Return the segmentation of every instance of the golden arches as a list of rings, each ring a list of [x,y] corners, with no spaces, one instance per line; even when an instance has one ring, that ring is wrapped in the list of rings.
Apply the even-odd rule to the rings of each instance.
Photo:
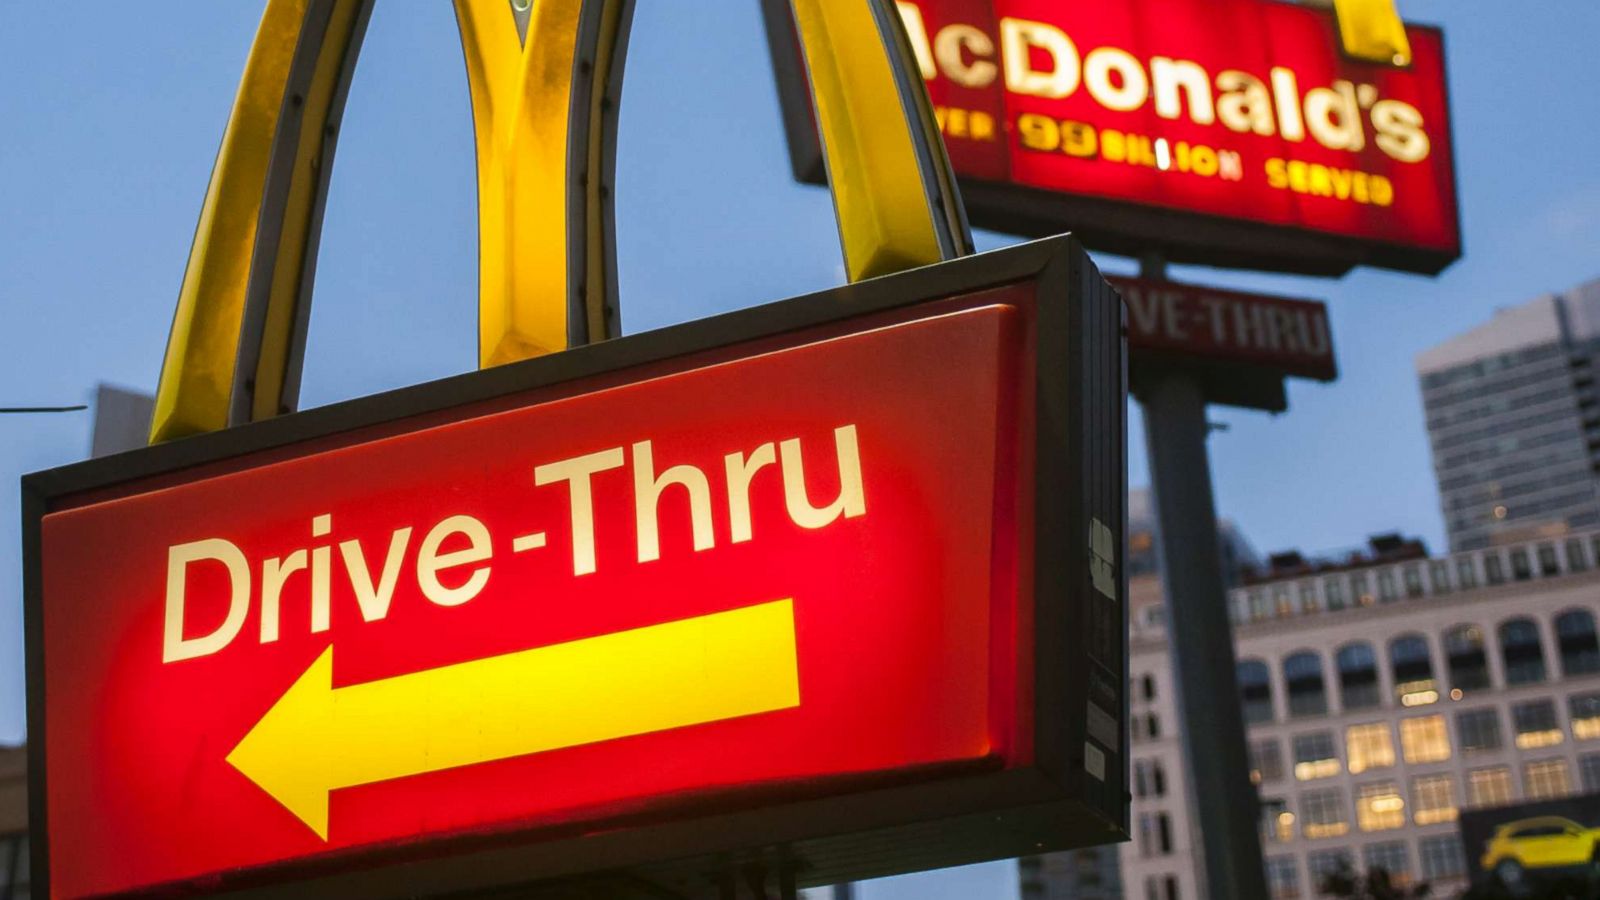
[[[295,408],[323,204],[343,102],[373,0],[268,0],[215,165],[186,271],[157,392],[152,444],[277,415]],[[478,170],[480,245],[480,367],[489,367],[612,337],[618,332],[611,189],[621,71],[634,0],[454,0],[471,94]],[[889,0],[792,0],[809,69],[847,269],[851,281],[970,253],[970,239],[948,160],[908,43]]]

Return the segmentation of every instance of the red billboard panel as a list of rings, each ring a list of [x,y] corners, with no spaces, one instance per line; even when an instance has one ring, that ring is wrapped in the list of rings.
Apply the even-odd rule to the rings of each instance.
[[[703,844],[652,836],[604,850],[611,867],[762,844],[780,824],[792,840],[909,824],[933,805],[953,817],[952,783],[1027,776],[1028,805],[1058,798],[1109,838],[1122,822],[1120,540],[1122,387],[1114,294],[1067,287],[1064,272],[1099,281],[1070,241],[1055,241],[889,279],[844,303],[831,294],[591,348],[30,478],[29,620],[44,868],[52,897],[79,897],[200,883],[227,886],[331,874],[486,841],[544,847],[620,839],[648,825],[912,785],[922,800],[793,830],[803,819],[779,815]],[[1037,659],[1033,628],[1043,620],[1083,636],[1068,673],[1053,646]],[[1040,455],[1077,481],[1073,499],[1041,492]],[[569,846],[517,877],[570,874],[584,853]],[[456,866],[438,886],[467,888],[497,868]],[[996,783],[978,806],[991,815],[1020,800]],[[1056,825],[1037,828],[1030,840],[1079,842]],[[1035,396],[1041,364],[1066,391]],[[961,853],[1018,852],[984,838]]]
[[[897,0],[975,224],[1025,234],[1070,229],[1094,245],[1121,252],[1163,251],[1172,259],[1335,274],[1359,263],[1434,273],[1461,255],[1442,36],[1434,27],[1406,26],[1413,57],[1404,67],[1346,57],[1333,12],[1281,0],[1128,0],[1068,4],[1057,0]],[[777,0],[766,5],[797,173],[816,178],[814,127]]]

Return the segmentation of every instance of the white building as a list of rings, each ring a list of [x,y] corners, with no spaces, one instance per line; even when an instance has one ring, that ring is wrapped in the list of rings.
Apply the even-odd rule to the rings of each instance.
[[[1357,871],[1379,865],[1404,880],[1429,880],[1436,896],[1453,896],[1465,883],[1465,865],[1455,822],[1460,809],[1600,790],[1600,645],[1595,628],[1600,606],[1600,531],[1432,558],[1417,543],[1379,538],[1369,550],[1334,563],[1308,563],[1292,553],[1274,557],[1272,568],[1230,591],[1243,703],[1262,808],[1263,847],[1272,895],[1279,898],[1315,897],[1322,875],[1345,858]],[[1191,804],[1210,801],[1205,785],[1190,785],[1184,773],[1178,715],[1158,578],[1141,576],[1131,584],[1130,703],[1134,840],[1119,849],[1122,885],[1129,900],[1187,900],[1203,897]]]

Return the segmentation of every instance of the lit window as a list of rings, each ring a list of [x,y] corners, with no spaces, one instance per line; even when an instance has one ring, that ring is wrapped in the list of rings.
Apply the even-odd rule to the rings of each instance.
[[[1358,786],[1357,802],[1357,825],[1363,831],[1376,831],[1400,828],[1405,826],[1405,802],[1394,782],[1380,782]]]
[[[1341,766],[1335,752],[1332,733],[1324,731],[1294,736],[1292,740],[1295,760],[1294,772],[1296,779],[1303,781],[1333,776],[1340,772]]]
[[[1286,687],[1288,695],[1290,716],[1295,717],[1321,715],[1327,712],[1321,661],[1317,655],[1311,652],[1301,652],[1289,656],[1283,664]]]
[[[1291,856],[1266,857],[1265,863],[1267,884],[1271,897],[1283,900],[1301,897],[1298,879],[1298,869],[1295,857]]]
[[[1572,787],[1567,762],[1563,759],[1554,759],[1529,762],[1524,767],[1524,782],[1526,798],[1532,801],[1561,798],[1570,795]]]
[[[1400,731],[1402,750],[1407,763],[1437,762],[1451,759],[1451,750],[1446,723],[1443,715],[1433,715],[1400,720]]]
[[[1462,850],[1460,838],[1453,834],[1425,837],[1419,840],[1418,847],[1423,878],[1431,880],[1463,877],[1466,873],[1466,861]]]
[[[1589,740],[1600,738],[1600,693],[1586,693],[1570,696],[1569,701],[1569,708],[1572,731],[1577,740]]]
[[[1444,633],[1444,646],[1452,691],[1462,694],[1487,689],[1490,683],[1482,630],[1476,625],[1464,624],[1452,628]]]
[[[1309,839],[1323,838],[1342,835],[1348,832],[1349,828],[1342,803],[1343,795],[1337,788],[1302,792],[1300,799],[1304,836]]]
[[[1413,816],[1416,825],[1425,825],[1454,821],[1459,817],[1454,797],[1452,776],[1445,774],[1416,777],[1412,782]]]
[[[1554,704],[1552,700],[1537,700],[1517,704],[1512,709],[1515,732],[1515,744],[1520,749],[1532,749],[1560,744],[1564,738],[1560,729]]]
[[[1395,765],[1395,754],[1389,726],[1385,721],[1349,726],[1346,731],[1346,748],[1349,771],[1354,775],[1370,769]]]
[[[1545,681],[1545,665],[1537,627],[1533,620],[1528,618],[1516,618],[1501,624],[1499,628],[1499,636],[1505,667],[1505,675],[1508,685],[1516,685]]]
[[[1377,871],[1381,871],[1387,874],[1389,883],[1394,887],[1404,887],[1410,884],[1412,877],[1406,843],[1399,841],[1390,841],[1370,844],[1363,848],[1363,861],[1369,876]]]
[[[1336,654],[1336,663],[1339,673],[1341,701],[1344,711],[1374,707],[1380,702],[1376,656],[1370,644],[1362,643],[1353,643],[1341,647]]]
[[[1597,637],[1594,616],[1586,610],[1574,609],[1559,615],[1555,620],[1555,628],[1557,636],[1563,675],[1569,677],[1600,672],[1600,641]]]
[[[1368,576],[1366,572],[1360,572],[1349,575],[1350,590],[1353,603],[1362,606],[1370,606],[1374,604],[1375,598],[1370,589]]]
[[[1264,843],[1277,843],[1286,842],[1292,839],[1295,816],[1289,811],[1286,800],[1275,798],[1266,798],[1261,801],[1261,818],[1259,824],[1261,839]]]
[[[1513,796],[1510,771],[1507,767],[1500,766],[1469,771],[1467,782],[1467,806],[1472,807],[1490,807],[1506,805],[1512,802]]]
[[[1280,742],[1276,738],[1254,741],[1249,746],[1252,782],[1258,784],[1281,780],[1284,774],[1284,768]]]
[[[1486,709],[1462,711],[1457,714],[1457,729],[1459,742],[1463,753],[1468,754],[1498,750],[1502,745],[1498,714],[1496,709]]]
[[[1421,635],[1412,634],[1396,638],[1390,645],[1390,656],[1396,696],[1402,706],[1414,706],[1430,704],[1437,701],[1439,696],[1434,679],[1428,645]]]

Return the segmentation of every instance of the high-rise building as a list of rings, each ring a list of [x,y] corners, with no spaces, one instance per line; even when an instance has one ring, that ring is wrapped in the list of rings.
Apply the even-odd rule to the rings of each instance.
[[[1600,526],[1600,387],[1600,282],[1600,278],[1561,294],[1547,295],[1498,313],[1491,321],[1420,354],[1416,359],[1444,517],[1452,550],[1462,551]]]
[[[1258,785],[1263,848],[1270,892],[1278,900],[1318,897],[1324,875],[1347,863],[1356,872],[1381,867],[1400,883],[1428,880],[1437,896],[1454,896],[1465,884],[1468,864],[1455,822],[1461,810],[1600,790],[1600,530],[1429,558],[1421,542],[1385,535],[1359,551],[1321,562],[1281,553],[1228,592],[1253,777]],[[1122,893],[1130,900],[1205,900],[1193,809],[1213,798],[1185,774],[1178,702],[1183,686],[1173,677],[1160,583],[1152,574],[1130,582],[1130,722],[1133,841],[1118,847]]]

